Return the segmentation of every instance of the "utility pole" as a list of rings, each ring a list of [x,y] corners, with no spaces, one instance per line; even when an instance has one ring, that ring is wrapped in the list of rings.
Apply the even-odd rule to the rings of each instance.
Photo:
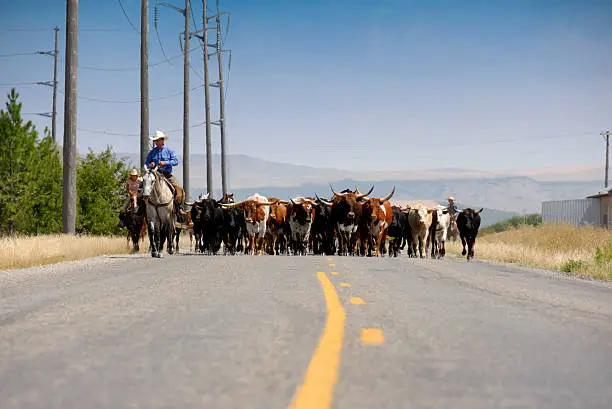
[[[140,104],[141,112],[140,135],[140,167],[143,168],[148,164],[145,163],[149,148],[149,92],[148,69],[149,61],[148,38],[148,0],[141,0],[141,38],[140,61]]]
[[[189,64],[189,41],[191,34],[190,35],[189,9],[190,7],[189,0],[185,0],[185,7],[183,12],[184,16],[184,81],[184,99],[183,128],[183,188],[185,192],[185,201],[188,201],[190,197],[190,176],[189,172],[190,162],[189,115],[190,111],[189,98],[190,91]]]
[[[207,192],[211,198],[213,193],[212,180],[212,147],[211,132],[210,109],[210,101],[208,63],[208,57],[207,28],[207,0],[203,0],[203,27],[202,34],[204,67],[204,80],[205,102],[206,137],[207,174]]]
[[[78,46],[78,0],[67,0],[66,27],[65,78],[64,132],[63,159],[62,213],[63,217],[63,233],[74,235],[76,226],[76,164],[77,90]]]
[[[52,83],[49,81],[39,82],[36,83],[40,85],[45,85],[53,87],[52,113],[39,113],[38,115],[44,116],[52,118],[52,139],[55,144],[57,142],[56,133],[57,102],[57,89],[58,83],[57,78],[58,56],[58,37],[59,27],[54,27],[55,34],[54,51],[38,51],[37,54],[40,54],[54,56],[54,75]]]
[[[52,116],[52,139],[55,144],[57,140],[56,137],[56,127],[57,105],[57,89],[58,83],[57,79],[58,71],[57,69],[58,65],[58,39],[59,27],[56,26],[54,29],[55,34],[54,59],[54,68],[53,91]]]
[[[221,168],[222,190],[223,197],[227,194],[228,187],[227,189],[226,160],[225,125],[225,118],[224,109],[225,101],[223,79],[222,57],[221,40],[221,26],[219,4],[219,0],[216,0],[216,17],[215,15],[216,22],[216,50],[218,62],[218,73],[219,79],[217,85],[219,89],[220,103],[220,118],[217,124],[220,128],[221,156]]]
[[[611,134],[610,130],[605,132],[601,132],[600,135],[605,139],[606,143],[605,164],[605,179],[604,186],[607,191],[608,187],[608,180],[609,158],[609,139]]]
[[[183,9],[165,2],[156,2],[156,11],[158,5],[164,6],[172,8],[184,15],[184,30],[183,34],[184,38],[183,50],[184,56],[184,69],[183,73],[184,77],[184,92],[183,127],[183,188],[185,192],[185,201],[189,201],[190,195],[189,171],[190,163],[190,141],[189,134],[190,92],[189,57],[189,42],[191,34],[190,29],[190,16],[189,12],[190,8],[190,0],[185,0],[185,8]]]

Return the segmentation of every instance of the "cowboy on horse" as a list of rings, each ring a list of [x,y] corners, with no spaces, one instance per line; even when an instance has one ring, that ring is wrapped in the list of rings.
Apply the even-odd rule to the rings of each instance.
[[[169,137],[161,131],[157,130],[154,136],[150,137],[150,139],[155,145],[148,154],[145,161],[151,169],[158,165],[158,172],[162,174],[169,181],[172,186],[175,208],[177,213],[181,215],[186,214],[184,207],[185,193],[172,174],[173,166],[178,166],[178,159],[176,153],[165,145],[165,141]]]

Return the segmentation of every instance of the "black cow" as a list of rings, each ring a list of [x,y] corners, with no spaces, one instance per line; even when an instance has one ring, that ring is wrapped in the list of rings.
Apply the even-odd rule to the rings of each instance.
[[[389,244],[389,255],[392,256],[397,257],[400,250],[404,248],[406,243],[408,243],[408,254],[411,255],[411,246],[412,236],[407,214],[398,206],[392,206],[393,217],[392,221],[387,230],[387,236],[392,238]]]
[[[137,200],[137,207],[130,205],[125,213],[121,212],[119,215],[122,225],[127,229],[132,241],[134,251],[139,252],[139,241],[145,220],[146,214],[146,205],[141,196]]]
[[[457,219],[457,225],[462,244],[462,255],[466,255],[466,241],[468,246],[467,255],[467,259],[468,261],[474,257],[474,247],[481,221],[480,214],[484,209],[476,210],[468,208],[461,210],[457,210],[458,214]]]
[[[224,218],[223,211],[220,204],[216,200],[208,198],[204,198],[199,201],[194,202],[191,209],[191,215],[194,226],[194,235],[196,239],[195,247],[202,253],[215,254],[218,252],[221,246]]]
[[[233,255],[242,248],[242,242],[241,240],[246,231],[246,223],[243,209],[237,208],[223,208],[222,211],[223,218],[222,233],[222,237],[224,245],[224,253],[228,252]]]
[[[315,215],[312,222],[310,234],[313,254],[319,255],[322,254],[331,255],[335,254],[336,248],[335,248],[334,225],[331,218],[331,202],[325,201],[315,195],[316,198],[314,207]]]

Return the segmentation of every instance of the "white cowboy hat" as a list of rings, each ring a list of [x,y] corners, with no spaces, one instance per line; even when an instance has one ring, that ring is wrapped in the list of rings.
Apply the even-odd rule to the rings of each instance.
[[[137,169],[135,168],[133,168],[130,172],[130,176],[139,176],[139,173]]]
[[[152,141],[155,141],[159,139],[168,139],[168,136],[164,133],[161,131],[157,130],[155,133],[155,135],[150,137],[151,142]]]

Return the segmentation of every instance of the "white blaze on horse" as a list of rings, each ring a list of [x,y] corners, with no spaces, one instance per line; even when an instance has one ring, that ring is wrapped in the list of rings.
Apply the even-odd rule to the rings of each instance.
[[[143,187],[143,195],[146,205],[147,224],[152,257],[162,258],[162,253],[165,241],[167,244],[167,249],[169,255],[174,253],[172,237],[173,237],[174,225],[176,217],[174,210],[173,193],[171,189],[170,184],[163,176],[157,173],[158,166],[152,169],[145,168],[142,185]]]

